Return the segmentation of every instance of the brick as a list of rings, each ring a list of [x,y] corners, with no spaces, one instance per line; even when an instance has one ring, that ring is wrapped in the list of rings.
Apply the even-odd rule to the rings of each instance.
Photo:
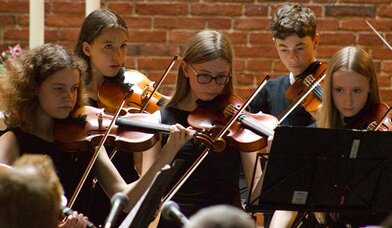
[[[269,32],[259,32],[255,31],[257,32],[250,32],[249,35],[249,42],[250,44],[259,45],[274,45],[272,34],[268,31]]]
[[[239,32],[235,32],[233,33],[226,33],[226,34],[229,38],[231,42],[232,45],[236,45],[237,44],[242,45],[247,43],[247,35],[248,34]]]
[[[192,4],[191,7],[191,12],[190,10],[191,15],[206,16],[238,16],[242,15],[242,6],[237,4],[224,4],[217,3],[213,4]]]
[[[7,29],[5,30],[4,31],[4,39],[12,40],[13,41],[17,41],[21,40],[22,41],[24,40],[28,40],[29,34],[29,33],[28,29]]]
[[[390,87],[391,85],[391,79],[389,75],[387,74],[378,74],[377,78],[378,80],[378,85],[381,87]]]
[[[334,31],[339,29],[339,21],[335,20],[337,19],[321,18],[317,18],[317,31],[322,34],[323,34],[324,31]]]
[[[240,72],[235,75],[235,80],[237,81],[237,85],[240,86],[252,86],[254,83],[254,78],[252,74],[248,74],[243,72]]]
[[[186,29],[190,28],[195,29],[203,29],[205,25],[205,19],[201,18],[184,18],[180,20],[177,19],[179,18],[173,17],[154,17],[153,22],[154,28],[167,29]]]
[[[58,36],[60,40],[69,41],[76,41],[78,39],[79,33],[80,32],[79,28],[65,28],[58,31]]]
[[[350,33],[323,33],[321,38],[323,42],[323,44],[344,44],[348,45],[352,44],[356,41],[356,37],[354,34]]]
[[[326,5],[325,8],[325,16],[329,16],[334,17],[338,16],[343,17],[350,17],[355,16],[362,17],[374,17],[376,13],[375,12],[375,6],[373,5],[366,5],[362,6],[352,5]]]
[[[129,42],[144,42],[148,43],[153,42],[165,42],[166,40],[166,32],[162,31],[130,31],[129,34]]]
[[[392,74],[392,60],[385,60],[381,62],[381,69],[386,72],[391,72]]]
[[[29,11],[29,2],[27,1],[22,2],[20,1],[5,1],[1,2],[0,12],[4,12],[21,13],[28,13]]]
[[[80,2],[55,2],[50,4],[50,12],[56,14],[82,14],[82,16],[85,12],[85,4]]]
[[[183,15],[187,15],[188,13],[188,5],[186,4],[172,4],[166,3],[168,4],[161,4],[155,3],[143,4],[137,3],[135,6],[135,10],[136,14],[145,15],[177,15],[175,16]]]
[[[45,18],[45,24],[46,26],[61,27],[80,27],[81,24],[84,18],[84,16],[78,15],[60,15],[62,16],[56,15],[47,15]]]
[[[241,46],[238,46],[234,47],[234,50],[236,57],[265,57],[263,58],[270,57],[277,57],[278,55],[276,50],[274,46],[266,47],[262,47],[258,46],[254,47]]]
[[[59,41],[59,37],[57,29],[56,30],[50,29],[52,30],[47,29],[45,30],[45,34],[44,41],[46,42],[50,42],[52,43],[57,42]]]
[[[193,37],[198,31],[198,30],[196,31],[173,31],[169,34],[168,41],[171,43],[181,44],[186,45],[191,37]]]
[[[23,26],[29,26],[29,16],[27,15],[17,15],[16,17],[16,21],[18,25]]]
[[[223,18],[208,18],[207,20],[207,24],[208,28],[212,29],[221,30],[225,29],[223,30],[231,29],[232,27],[232,21],[231,19]]]
[[[156,57],[139,57],[137,61],[138,68],[145,70],[158,70],[162,72],[163,75],[164,70],[167,68],[170,63],[172,59],[173,58],[162,57],[164,58]]]
[[[120,16],[130,14],[132,14],[134,10],[134,5],[133,3],[123,2],[116,2],[112,3],[108,3],[107,8],[116,13],[120,15]]]
[[[258,59],[256,60],[251,59],[247,61],[247,70],[252,71],[271,71],[272,69],[272,60],[268,59],[268,60],[263,59],[261,60]]]
[[[249,4],[245,6],[245,16],[268,16],[268,12],[269,8],[267,5],[259,5]]]
[[[127,55],[132,56],[173,56],[177,55],[177,45],[173,44],[167,44],[161,43],[163,44],[156,43],[158,44],[152,43],[154,44],[131,44],[129,45]]]
[[[392,16],[392,6],[381,6],[378,11],[378,16],[382,17],[386,17],[391,18]]]
[[[16,20],[15,16],[9,15],[0,15],[0,26],[4,28],[7,26],[8,27],[10,27],[15,26],[16,22]]]
[[[147,17],[143,17],[139,16],[138,17],[130,16],[122,16],[127,25],[128,29],[142,29],[151,28],[152,30],[152,18]]]
[[[234,27],[235,29],[244,30],[265,30],[269,28],[269,20],[265,19],[235,19],[234,22]]]

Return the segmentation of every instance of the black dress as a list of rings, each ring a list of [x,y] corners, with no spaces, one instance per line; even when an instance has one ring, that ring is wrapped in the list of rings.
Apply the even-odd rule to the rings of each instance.
[[[88,152],[64,152],[57,149],[54,143],[46,141],[32,134],[26,133],[19,128],[11,129],[11,130],[16,136],[19,147],[20,155],[27,154],[43,154],[49,156],[53,161],[56,172],[64,189],[64,193],[68,200],[71,198],[87,166],[92,154]],[[86,199],[88,196],[84,188],[80,193],[76,199],[73,209],[86,214],[88,209]]]
[[[229,144],[223,153],[218,153],[210,152],[207,156],[171,200],[175,201],[179,206],[182,213],[189,217],[201,209],[212,205],[225,204],[241,207],[239,189],[239,176],[241,164],[240,161],[240,152],[234,149]],[[181,174],[187,170],[204,148],[190,140],[180,150],[174,159],[181,159],[185,160],[185,164],[177,178],[172,183],[173,186]],[[173,108],[164,108],[160,110],[162,118],[162,123],[167,124],[172,124],[179,123],[185,127],[189,126],[187,119],[189,112]],[[161,217],[158,227],[182,227]],[[167,138],[164,138],[162,142],[165,143]]]

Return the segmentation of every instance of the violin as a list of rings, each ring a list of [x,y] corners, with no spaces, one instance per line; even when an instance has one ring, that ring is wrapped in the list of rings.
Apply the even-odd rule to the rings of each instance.
[[[370,131],[391,131],[392,129],[391,115],[390,114],[391,110],[389,106],[384,103],[378,103],[376,104],[370,105],[363,110],[359,114],[359,115],[350,120],[345,127],[347,129],[364,129]]]
[[[87,106],[83,106],[75,110],[68,119],[56,121],[54,133],[56,144],[60,150],[71,152],[82,151],[89,151],[97,145],[106,132],[110,123],[114,118],[112,115],[104,113],[104,109]],[[119,150],[126,152],[139,152],[144,151],[152,147],[159,139],[158,132],[170,133],[170,125],[162,124],[150,114],[146,113],[131,113],[125,112],[115,120],[115,124],[110,131],[104,145],[115,147]],[[218,142],[215,143],[209,133],[202,130],[195,133],[194,138],[195,142],[203,144],[213,148],[218,151],[223,151],[225,146]],[[72,131],[72,134],[67,133]]]
[[[261,113],[254,114],[244,111],[230,127],[226,135],[226,136],[235,147],[241,151],[246,152],[253,152],[265,148],[267,145],[267,136],[273,135],[273,130],[277,125],[278,119],[271,115]],[[188,115],[188,122],[194,129],[205,129],[208,131],[216,131],[221,129],[226,125],[229,120],[244,103],[238,96],[233,95],[229,96],[223,95],[219,95],[214,100],[207,102],[203,102],[193,111]]]
[[[305,71],[299,75],[295,76],[298,79],[286,90],[285,94],[286,98],[292,101],[296,100],[300,96],[306,91],[306,89],[310,87],[313,82],[314,82],[323,75],[324,75],[328,65],[326,63],[322,63],[318,61],[314,61],[316,62],[311,63]],[[306,111],[313,112],[317,110],[322,100],[323,90],[321,86],[317,85],[312,91],[312,92],[303,99],[302,104]]]
[[[64,120],[56,120],[54,130],[54,135],[56,144],[60,150],[71,152],[82,151],[89,151],[97,145],[107,130],[110,123],[113,119],[112,115],[104,113],[104,109],[87,106],[83,106],[72,112],[69,118]],[[153,146],[159,139],[157,133],[148,133],[136,131],[131,131],[125,128],[114,125],[108,135],[105,145],[115,147],[120,150],[126,152],[135,152],[147,150]],[[158,123],[158,120],[147,114],[143,113],[127,113],[127,117],[154,123]]]
[[[132,92],[126,100],[123,108],[128,110],[131,112],[136,112],[144,107],[146,112],[152,113],[161,108],[169,99],[169,97],[161,94],[161,93],[154,91],[154,83],[145,75],[139,71],[130,69],[126,70],[123,67],[114,78],[106,78],[98,91],[98,106],[106,111],[113,114],[121,104],[123,95],[127,90],[132,89]]]

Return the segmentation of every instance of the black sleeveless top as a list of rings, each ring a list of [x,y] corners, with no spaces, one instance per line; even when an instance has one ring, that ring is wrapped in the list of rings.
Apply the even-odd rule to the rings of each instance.
[[[64,192],[66,197],[70,199],[76,187],[79,182],[90,159],[92,154],[88,152],[65,152],[58,150],[53,142],[48,142],[32,134],[24,132],[19,128],[10,129],[16,136],[19,147],[20,155],[27,154],[43,154],[49,156],[52,160],[54,164],[56,172],[59,177],[60,181],[63,186]]]
[[[225,151],[221,153],[210,152],[175,195],[172,200],[179,204],[181,210],[186,216],[190,216],[195,213],[200,209],[208,206],[220,204],[227,204],[240,207],[239,180],[240,166],[241,168],[240,157],[240,152],[228,144]],[[204,148],[190,140],[180,150],[174,159],[184,159],[185,163],[181,173],[185,172],[189,167],[203,151]],[[169,107],[160,110],[163,124],[172,124],[179,123],[185,127],[189,126],[187,119],[189,112]],[[164,135],[163,144],[168,140]]]

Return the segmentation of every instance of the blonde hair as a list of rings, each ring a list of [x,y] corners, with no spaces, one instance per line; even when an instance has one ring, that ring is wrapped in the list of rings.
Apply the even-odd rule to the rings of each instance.
[[[232,74],[233,70],[232,66],[233,64],[233,53],[229,38],[217,31],[213,30],[205,30],[198,33],[190,40],[187,48],[184,55],[183,60],[179,68],[177,78],[176,88],[174,94],[172,98],[167,104],[170,108],[175,106],[183,100],[190,91],[190,85],[189,80],[186,76],[183,68],[183,64],[198,64],[203,63],[217,59],[221,58],[227,62],[230,66],[230,71]],[[232,78],[225,86],[221,94],[234,94],[233,83],[234,79]]]
[[[350,46],[342,49],[335,53],[330,60],[326,73],[326,77],[324,80],[323,88],[324,90],[323,94],[322,105],[317,116],[317,123],[320,128],[343,128],[343,125],[340,114],[333,103],[332,92],[332,78],[334,73],[338,71],[353,71],[369,79],[370,92],[369,94],[367,103],[371,105],[381,102],[379,91],[376,72],[370,55],[362,49],[357,47]]]

